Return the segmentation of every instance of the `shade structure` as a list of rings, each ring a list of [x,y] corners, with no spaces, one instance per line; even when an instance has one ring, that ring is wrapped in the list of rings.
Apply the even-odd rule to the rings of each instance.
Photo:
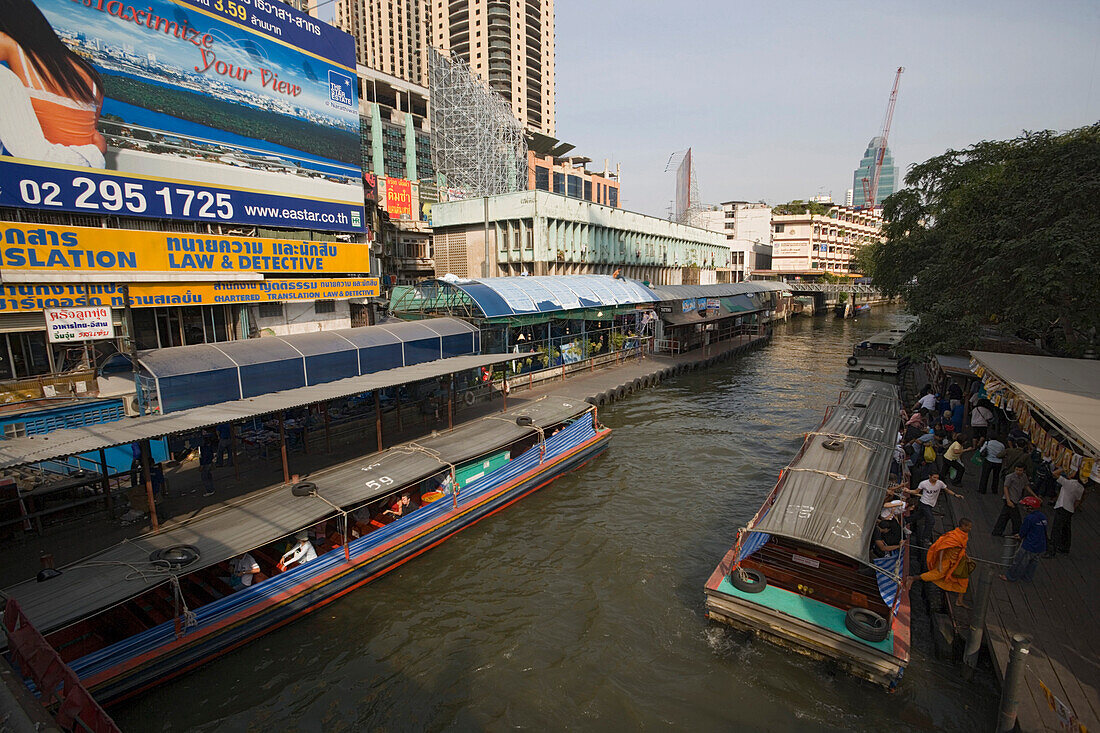
[[[143,383],[151,386],[158,399],[161,413],[166,413],[345,379],[351,377],[478,352],[480,347],[478,330],[468,323],[454,318],[436,318],[413,323],[395,322],[367,327],[160,349],[142,353],[139,357]]]
[[[808,435],[799,454],[785,471],[762,517],[748,529],[805,542],[866,564],[870,563],[869,548],[888,485],[889,469],[900,420],[900,405],[896,386],[864,379],[836,405],[830,409],[819,428]]]
[[[336,506],[348,511],[392,491],[493,451],[567,420],[578,418],[593,409],[588,403],[568,397],[550,396],[543,399],[462,425],[449,433],[428,437],[311,474],[308,480],[317,486],[316,496],[295,496],[289,484],[268,488],[156,533],[124,541],[97,554],[61,568],[61,575],[41,584],[32,579],[4,590],[5,595],[18,600],[24,612],[43,634],[55,630],[170,580],[169,573],[150,564],[150,555],[157,550],[184,545],[195,547],[201,557],[179,575],[215,564],[285,536],[334,514]],[[384,486],[371,479],[381,475],[390,479]]]
[[[722,298],[754,293],[767,293],[776,292],[789,294],[791,290],[787,283],[766,281],[746,281],[737,283],[724,283],[705,285],[655,285],[650,288],[660,301],[671,301],[689,298]]]
[[[326,401],[423,380],[436,378],[468,370],[535,356],[535,352],[483,355],[465,355],[353,377],[329,383],[304,387],[167,414],[131,418],[83,427],[59,430],[46,434],[0,441],[0,469],[35,463],[157,437],[178,434],[276,413]]]
[[[602,275],[567,275],[563,276],[506,277],[476,279],[430,280],[419,284],[394,300],[394,310],[401,313],[430,313],[443,309],[466,308],[471,317],[489,319],[504,318],[522,315],[541,314],[590,308],[645,305],[658,300],[651,289],[639,282]]]

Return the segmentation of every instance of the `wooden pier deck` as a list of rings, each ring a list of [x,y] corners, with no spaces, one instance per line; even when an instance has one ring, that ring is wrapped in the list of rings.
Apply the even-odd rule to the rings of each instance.
[[[1100,500],[1089,496],[1074,516],[1071,554],[1040,560],[1033,582],[1009,583],[996,578],[1005,568],[996,567],[987,619],[985,640],[999,677],[1003,680],[1014,633],[1029,635],[1031,642],[1017,722],[1021,731],[1080,731],[1078,727],[1064,728],[1050,706],[1041,684],[1072,710],[1081,724],[1091,731],[1100,731],[1100,581]],[[951,499],[954,517],[969,517],[974,523],[969,543],[971,556],[999,562],[1003,551],[1003,539],[990,535],[1003,503],[997,495],[978,495],[975,476],[968,470],[962,499]],[[1054,510],[1044,503],[1043,511],[1050,518]]]

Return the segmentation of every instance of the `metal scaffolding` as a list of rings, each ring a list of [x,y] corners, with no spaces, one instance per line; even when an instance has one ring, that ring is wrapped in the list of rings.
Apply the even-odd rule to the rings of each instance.
[[[527,145],[522,124],[513,116],[510,106],[471,72],[467,65],[456,56],[448,58],[432,47],[429,51],[429,85],[431,116],[431,153],[434,170],[444,176],[448,196],[453,199],[486,196],[527,189]]]

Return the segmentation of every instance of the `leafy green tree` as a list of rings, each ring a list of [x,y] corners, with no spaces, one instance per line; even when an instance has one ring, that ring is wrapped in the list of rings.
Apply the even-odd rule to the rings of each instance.
[[[982,335],[1013,335],[1029,340],[1040,339],[1044,348],[1061,355],[1077,356],[1096,343],[1100,318],[1100,129],[1100,123],[1059,134],[1050,131],[1027,133],[1008,141],[983,141],[961,151],[950,150],[913,167],[905,179],[906,186],[883,202],[885,241],[865,245],[857,254],[857,265],[886,294],[902,295],[921,321],[907,342],[910,352],[924,354],[978,347]]]

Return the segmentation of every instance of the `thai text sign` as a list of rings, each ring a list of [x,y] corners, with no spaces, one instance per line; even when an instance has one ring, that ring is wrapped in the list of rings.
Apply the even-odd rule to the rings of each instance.
[[[103,339],[113,339],[115,334],[111,308],[100,306],[94,307],[55,309],[46,309],[44,313],[49,341],[54,343]]]
[[[159,283],[137,283],[128,285],[132,307],[182,306],[256,303],[290,301],[336,300],[363,297],[376,297],[379,293],[378,278],[327,278],[323,279],[289,279],[254,281]],[[112,283],[76,284],[0,284],[0,312],[13,312],[46,310],[48,325],[50,308],[64,311],[121,308],[126,304],[121,285]]]
[[[0,222],[0,269],[4,280],[18,280],[18,271],[101,270],[124,272],[248,272],[314,274],[369,273],[369,247],[365,244],[287,240],[219,235],[205,235]]]
[[[386,207],[391,219],[411,219],[413,215],[412,188],[410,181],[404,179],[386,178]]]
[[[43,15],[47,44],[58,44],[55,62],[78,70],[95,85],[95,99],[84,99],[75,90],[42,96],[39,78],[21,67],[0,72],[5,78],[0,100],[8,109],[25,110],[31,119],[0,142],[0,205],[101,214],[358,231],[364,226],[354,42],[350,35],[275,0],[43,0],[20,0],[28,17]],[[21,49],[30,58],[36,48]]]

